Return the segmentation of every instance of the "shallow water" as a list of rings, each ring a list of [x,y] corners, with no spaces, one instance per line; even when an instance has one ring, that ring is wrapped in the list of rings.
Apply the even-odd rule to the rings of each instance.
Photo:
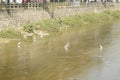
[[[21,47],[18,48],[17,45],[18,41],[12,41],[8,43],[2,44],[1,43],[0,50],[0,80],[120,80],[119,76],[120,74],[120,59],[119,61],[120,55],[120,48],[119,50],[120,44],[120,23],[117,22],[117,23],[110,24],[112,23],[107,24],[97,25],[89,25],[85,27],[76,28],[70,29],[67,31],[63,33],[62,32],[56,36],[48,39],[38,40],[35,42],[29,41],[31,42],[21,42]],[[67,43],[69,44],[67,53],[64,47]],[[100,51],[100,45],[104,48]]]

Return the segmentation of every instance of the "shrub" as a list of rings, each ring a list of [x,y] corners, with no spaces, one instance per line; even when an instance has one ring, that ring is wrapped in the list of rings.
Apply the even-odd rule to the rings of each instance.
[[[33,24],[28,22],[27,24],[23,26],[25,32],[32,33],[33,33],[34,28]]]

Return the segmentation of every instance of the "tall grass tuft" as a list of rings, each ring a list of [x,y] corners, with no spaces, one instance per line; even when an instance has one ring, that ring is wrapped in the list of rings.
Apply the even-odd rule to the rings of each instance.
[[[23,26],[24,31],[29,33],[33,33],[34,27],[32,23],[29,22]]]

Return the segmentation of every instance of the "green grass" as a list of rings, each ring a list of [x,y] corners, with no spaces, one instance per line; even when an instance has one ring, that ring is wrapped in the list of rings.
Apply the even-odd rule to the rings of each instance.
[[[31,23],[29,22],[23,26],[25,32],[32,33],[33,33],[34,27],[35,26]]]
[[[15,39],[17,39],[21,37],[22,36],[20,32],[20,31],[17,30],[13,28],[6,28],[0,31],[0,38]]]
[[[42,22],[35,23],[35,27],[36,25],[35,29],[46,30],[44,31],[54,32],[58,32],[60,25],[58,20],[48,19],[49,20],[40,21]]]
[[[101,23],[107,21],[109,21],[115,19],[119,19],[120,17],[120,11],[104,11],[102,12],[97,14],[93,13],[89,13],[81,16],[77,15],[79,16],[74,16],[64,19],[64,24],[66,24],[72,26],[78,26],[82,25],[87,22],[88,23]]]

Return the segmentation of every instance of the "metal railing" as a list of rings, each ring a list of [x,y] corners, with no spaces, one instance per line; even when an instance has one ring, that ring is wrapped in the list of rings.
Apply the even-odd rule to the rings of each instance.
[[[31,2],[33,3],[29,3],[23,4],[24,3],[19,4],[15,3],[11,4],[6,4],[0,3],[0,9],[12,9],[25,8],[34,8],[47,7],[45,6],[50,7],[55,7],[53,8],[60,7],[99,7],[103,6],[104,7],[115,6],[119,6],[120,4],[119,3],[105,2],[107,3],[97,2],[87,2],[89,3],[83,2],[55,2],[43,3]]]

